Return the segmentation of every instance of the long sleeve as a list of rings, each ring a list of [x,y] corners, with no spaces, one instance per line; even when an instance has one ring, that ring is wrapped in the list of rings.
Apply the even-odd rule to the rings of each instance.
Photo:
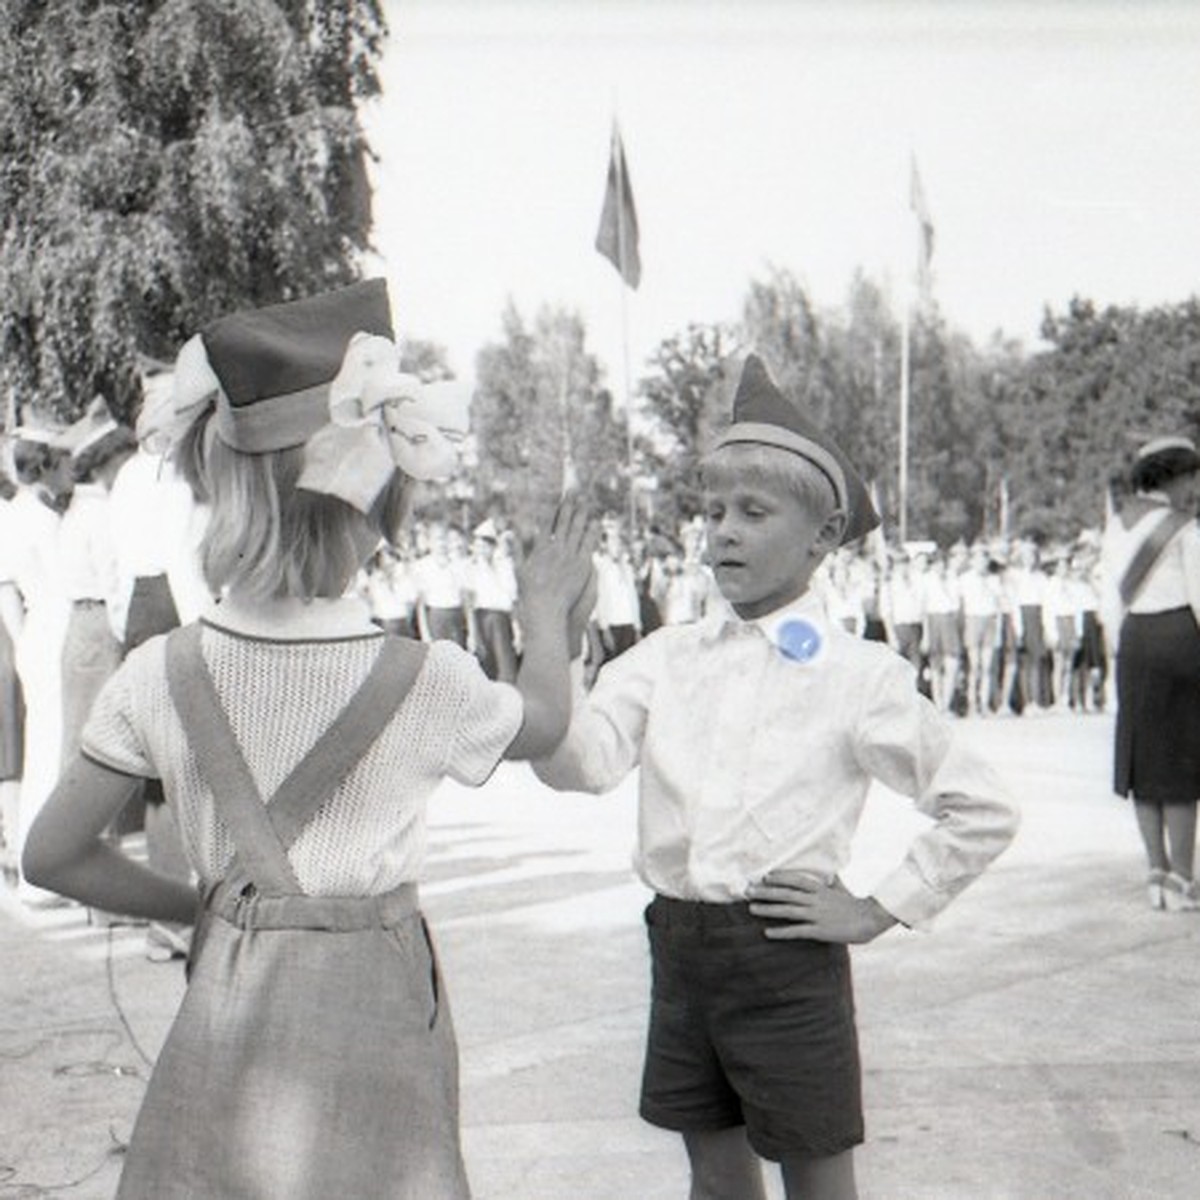
[[[902,862],[873,892],[879,903],[901,922],[914,928],[926,924],[966,887],[1011,843],[1019,823],[1018,811],[1001,779],[984,760],[964,745],[948,721],[909,687],[904,674],[890,670],[866,696],[857,736],[857,755],[864,770],[886,786],[913,799],[916,808],[935,823],[912,842]]]
[[[552,756],[532,764],[538,778],[555,789],[598,793],[613,789],[639,762],[656,675],[660,665],[660,639],[652,637],[644,640],[604,666],[590,695],[584,691],[579,663],[572,663],[572,718],[566,735]]]

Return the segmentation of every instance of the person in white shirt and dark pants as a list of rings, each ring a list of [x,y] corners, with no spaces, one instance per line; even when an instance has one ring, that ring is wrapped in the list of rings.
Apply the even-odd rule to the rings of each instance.
[[[884,644],[854,636],[828,614],[808,583],[826,553],[863,536],[879,523],[864,483],[839,449],[780,394],[757,357],[743,368],[731,423],[703,465],[709,558],[725,602],[696,623],[663,626],[602,667],[590,695],[578,680],[566,739],[534,769],[551,787],[605,792],[639,769],[637,873],[655,895],[647,911],[652,968],[651,1016],[640,1111],[649,1122],[682,1133],[691,1164],[694,1197],[764,1197],[759,1156],[779,1162],[789,1199],[850,1200],[856,1195],[852,1150],[864,1137],[848,943],[869,941],[894,924],[925,925],[978,875],[1015,835],[1016,811],[1001,780],[953,734],[953,723],[916,690],[913,668]],[[876,779],[908,796],[934,821],[869,897],[852,895],[839,880],[870,784]]]

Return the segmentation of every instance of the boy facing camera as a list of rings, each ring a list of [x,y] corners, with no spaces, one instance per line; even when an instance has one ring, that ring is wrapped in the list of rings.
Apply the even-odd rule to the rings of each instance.
[[[709,562],[727,606],[692,624],[663,627],[602,668],[590,695],[577,688],[569,732],[551,757],[534,765],[540,778],[557,789],[604,792],[640,766],[637,874],[656,893],[646,912],[652,963],[651,1011],[640,1110],[647,1122],[682,1133],[690,1158],[693,1200],[752,1200],[764,1196],[760,1157],[779,1163],[789,1200],[854,1200],[853,1147],[863,1140],[860,1076],[848,944],[868,942],[893,925],[925,925],[1006,848],[1018,819],[1004,786],[987,764],[956,741],[951,724],[918,692],[912,666],[885,645],[857,638],[829,619],[808,585],[828,552],[860,538],[879,523],[863,481],[840,449],[781,394],[758,357],[750,356],[741,374],[730,423],[702,464]],[[870,785],[875,780],[911,798],[934,824],[913,841],[900,865],[867,896],[852,895],[840,881]]]

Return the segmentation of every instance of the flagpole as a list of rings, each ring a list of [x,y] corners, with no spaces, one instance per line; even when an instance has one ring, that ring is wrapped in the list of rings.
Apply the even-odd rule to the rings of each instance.
[[[902,304],[901,325],[901,346],[899,428],[899,479],[898,483],[899,537],[902,546],[908,541],[908,449],[910,353],[909,340],[910,334],[909,307],[906,295]]]
[[[929,261],[932,253],[933,227],[917,168],[915,154],[910,151],[909,207],[917,217],[918,225],[917,259],[912,297],[907,286],[903,290],[901,340],[900,422],[900,518],[899,522],[901,541],[907,541],[909,411],[910,401],[910,328],[914,313],[927,311],[930,291]]]
[[[627,284],[619,269],[618,280],[620,300],[624,395],[627,430],[626,442],[629,537],[632,542],[636,536],[636,505],[634,475],[634,445],[631,376],[629,346]],[[615,152],[619,147],[619,125],[614,114],[613,131],[617,181],[617,226],[618,256],[621,263],[626,262],[626,233],[624,215],[625,206],[623,202],[626,185],[624,175],[624,154]]]

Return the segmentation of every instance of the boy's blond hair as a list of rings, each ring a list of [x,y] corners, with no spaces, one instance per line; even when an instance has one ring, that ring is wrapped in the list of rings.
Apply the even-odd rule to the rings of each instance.
[[[741,482],[765,484],[792,494],[818,522],[824,522],[838,509],[837,498],[832,482],[818,466],[796,453],[765,444],[742,442],[725,444],[708,453],[700,464],[701,484],[706,489],[718,482]]]

